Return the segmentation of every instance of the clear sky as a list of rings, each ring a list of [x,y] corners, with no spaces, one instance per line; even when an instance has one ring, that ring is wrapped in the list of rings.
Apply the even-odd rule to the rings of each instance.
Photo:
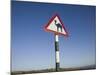
[[[11,32],[11,40],[12,62],[12,66],[11,66],[13,71],[18,70],[31,70],[51,68],[55,68],[55,57],[54,34],[49,32],[45,32],[44,30],[44,26],[47,24],[51,17],[57,13],[60,17],[66,29],[69,33],[69,37],[60,36],[59,38],[60,60],[60,67],[63,68],[77,67],[90,65],[94,65],[96,64],[95,61],[95,53],[96,49],[95,47],[96,23],[95,18],[96,20],[96,7],[94,6],[88,6],[76,5],[58,4],[50,4],[42,3],[28,2],[24,2],[12,1],[11,8]]]

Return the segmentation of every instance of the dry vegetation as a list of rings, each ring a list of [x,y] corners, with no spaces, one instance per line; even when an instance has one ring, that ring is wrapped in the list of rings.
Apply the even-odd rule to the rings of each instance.
[[[51,69],[37,70],[25,71],[19,71],[11,72],[11,75],[26,74],[39,73],[43,73],[52,72],[56,72],[55,69],[51,68]],[[89,66],[80,67],[72,68],[60,68],[58,72],[67,71],[72,71],[81,70],[85,70],[96,69],[96,65],[91,65]]]

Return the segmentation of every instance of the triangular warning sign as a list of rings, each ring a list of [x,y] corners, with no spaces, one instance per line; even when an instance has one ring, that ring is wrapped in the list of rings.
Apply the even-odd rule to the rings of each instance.
[[[67,36],[65,35],[69,35],[68,34],[59,16],[56,14],[57,15],[53,16],[45,27],[45,30],[50,32],[54,32],[56,34],[61,34]]]

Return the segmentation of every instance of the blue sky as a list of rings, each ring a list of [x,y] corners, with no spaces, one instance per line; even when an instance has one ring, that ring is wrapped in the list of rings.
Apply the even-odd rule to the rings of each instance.
[[[54,38],[54,34],[49,32],[45,32],[44,30],[44,26],[47,24],[51,17],[57,13],[60,17],[65,27],[69,33],[69,37],[60,36],[59,38],[59,42],[60,48],[59,46],[60,52],[60,67],[62,68],[77,67],[89,65],[94,65],[95,63],[95,38],[96,20],[95,22],[96,16],[96,7],[94,6],[88,6],[76,5],[58,4],[50,4],[42,3],[28,2],[12,1],[11,12],[11,18],[12,22],[11,26],[12,30],[11,35],[11,39],[12,47],[11,45],[12,55],[12,69],[13,71],[18,70],[31,70],[51,68],[55,68],[55,57]]]

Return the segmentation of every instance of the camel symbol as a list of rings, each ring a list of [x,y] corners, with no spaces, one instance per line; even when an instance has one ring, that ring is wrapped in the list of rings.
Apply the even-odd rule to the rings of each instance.
[[[59,22],[58,24],[56,20],[55,19],[55,24],[57,27],[57,31],[59,31],[59,27],[62,33],[62,26]]]

